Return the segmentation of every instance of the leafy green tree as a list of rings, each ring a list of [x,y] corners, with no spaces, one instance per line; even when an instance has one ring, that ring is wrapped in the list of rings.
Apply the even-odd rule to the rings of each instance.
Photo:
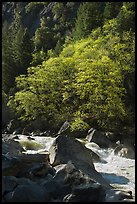
[[[66,103],[66,100],[68,100],[67,91],[72,90],[68,87],[71,86],[69,80],[73,75],[73,70],[71,69],[73,61],[69,59],[62,59],[52,58],[37,67],[32,67],[28,69],[28,77],[23,76],[23,75],[17,78],[17,87],[23,91],[15,93],[15,98],[11,97],[13,100],[12,106],[17,108],[17,112],[21,115],[21,119],[28,120],[33,120],[39,117],[44,117],[50,122],[57,124],[62,121],[67,117],[71,115],[71,106]],[[67,65],[67,70],[66,68]]]
[[[16,78],[17,88],[18,90],[15,95],[10,97],[9,105],[16,110],[20,119],[28,121],[43,118],[52,126],[57,127],[59,124],[68,119],[72,119],[71,126],[71,131],[87,129],[91,126],[95,126],[99,128],[103,128],[111,131],[120,130],[124,125],[128,126],[134,124],[134,96],[135,82],[134,78],[135,70],[135,34],[132,28],[133,23],[130,17],[134,13],[130,12],[131,8],[131,4],[122,4],[126,6],[126,16],[131,22],[131,28],[128,23],[128,28],[123,27],[123,31],[119,16],[123,9],[123,5],[118,16],[109,20],[100,28],[90,30],[90,35],[86,38],[81,39],[75,42],[70,38],[66,39],[62,52],[55,53],[55,50],[51,49],[47,51],[47,56],[44,61],[44,56],[45,52],[40,48],[38,55],[34,54],[33,56],[32,67],[29,67],[26,75],[21,75]],[[41,60],[40,64],[38,63],[39,55]],[[85,9],[89,2],[86,5],[83,3]]]
[[[119,21],[119,15],[118,18],[108,21],[103,27],[104,34],[106,35],[106,39],[108,39],[112,38],[112,42],[114,43],[113,48],[109,47],[109,55],[111,59],[116,61],[116,58],[119,65],[123,78],[123,84],[126,90],[126,93],[124,99],[126,108],[127,116],[123,122],[123,124],[132,126],[134,124],[135,118],[135,34],[132,29],[133,28],[127,29],[130,31],[121,31]],[[115,36],[115,40],[118,39],[115,42],[111,36],[111,35]],[[131,22],[131,28],[133,24],[133,22]],[[107,45],[109,43],[106,43],[106,47]]]
[[[42,50],[32,53],[32,60],[31,64],[32,66],[36,66],[40,64],[42,64],[43,61],[48,57],[46,53]]]
[[[121,37],[106,30],[111,28],[105,25],[104,29],[104,33],[100,33],[96,38],[91,37],[96,35],[94,30],[92,35],[87,38],[74,43],[72,42],[64,48],[59,57],[49,59],[38,66],[29,68],[27,76],[21,76],[17,78],[17,86],[19,90],[10,101],[10,103],[15,105],[16,110],[24,120],[31,120],[44,116],[48,122],[49,121],[56,126],[62,121],[72,118],[71,128],[72,132],[76,129],[81,130],[85,128],[86,129],[93,124],[100,128],[104,128],[112,131],[121,127],[122,123],[128,118],[126,106],[125,102],[127,91],[124,85],[124,77],[123,73],[129,73],[133,71],[134,57],[133,59],[134,36],[131,41],[129,33],[124,33],[121,42]],[[130,63],[126,62],[130,59]]]

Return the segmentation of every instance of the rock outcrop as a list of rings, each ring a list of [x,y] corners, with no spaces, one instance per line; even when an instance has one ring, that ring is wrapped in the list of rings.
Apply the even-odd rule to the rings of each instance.
[[[114,154],[119,156],[131,159],[135,159],[135,153],[134,149],[130,146],[124,145],[125,144],[121,144],[117,146],[114,150]]]
[[[109,148],[112,144],[111,140],[108,138],[106,133],[101,131],[99,131],[93,128],[91,128],[88,132],[88,136],[87,134],[86,138],[89,142],[93,142],[99,145],[99,147],[104,148]]]

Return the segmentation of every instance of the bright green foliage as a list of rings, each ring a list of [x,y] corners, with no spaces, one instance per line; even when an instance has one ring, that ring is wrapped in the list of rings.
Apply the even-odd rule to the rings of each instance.
[[[135,33],[128,27],[129,25],[127,24],[127,29],[125,30],[130,30],[125,32],[126,31],[121,32],[120,28],[119,19],[120,18],[116,19],[113,19],[107,22],[103,27],[103,32],[105,35],[106,40],[110,39],[111,37],[111,42],[113,42],[113,49],[109,48],[109,55],[111,59],[116,61],[121,69],[121,70],[123,81],[124,88],[126,89],[126,94],[124,99],[125,103],[127,116],[124,121],[125,125],[131,125],[131,127],[134,123],[135,115]],[[108,46],[109,45],[107,41],[106,46]],[[131,22],[131,26],[132,28],[132,24]],[[113,37],[111,36],[115,36],[115,38]]]
[[[20,75],[16,80],[18,90],[15,95],[10,98],[9,105],[16,110],[20,119],[28,121],[44,118],[52,127],[56,127],[66,120],[71,120],[71,131],[88,129],[91,126],[102,128],[112,131],[120,129],[125,125],[132,125],[134,122],[134,99],[135,81],[134,77],[135,71],[135,35],[133,27],[134,5],[124,1],[117,18],[113,18],[106,21],[102,27],[97,26],[102,22],[98,22],[99,16],[94,14],[101,14],[100,12],[96,13],[100,8],[97,9],[97,2],[91,3],[87,2],[80,5],[79,16],[81,11],[81,18],[77,17],[77,23],[75,39],[81,39],[75,42],[68,36],[62,50],[61,41],[58,41],[62,35],[56,36],[57,43],[55,50],[48,48],[46,24],[45,20],[43,19],[41,26],[36,32],[35,39],[35,47],[38,52],[33,53],[32,67],[29,67],[26,75]],[[60,11],[64,6],[64,4],[56,4],[53,10],[55,15],[59,15],[62,19],[60,19],[60,23],[65,21]],[[121,16],[128,22],[127,27],[123,22]],[[60,28],[57,23],[55,32]],[[89,10],[86,6],[92,5]],[[90,13],[94,7],[94,13]],[[90,34],[87,38],[82,38]],[[62,24],[60,29],[63,29]]]
[[[41,50],[39,51],[38,51],[32,54],[32,60],[31,64],[32,66],[36,66],[40,64],[47,58],[47,54],[42,50]]]
[[[76,117],[76,118],[71,125],[71,131],[76,131],[74,130],[82,131],[90,128],[90,126],[79,117]]]
[[[34,119],[43,114],[50,122],[50,120],[58,122],[61,120],[64,121],[64,120],[68,114],[71,115],[71,107],[66,102],[70,100],[70,96],[71,86],[71,76],[73,79],[73,69],[70,67],[74,67],[72,59],[64,59],[52,58],[45,62],[36,68],[32,67],[28,69],[28,78],[21,76],[17,78],[17,87],[23,90],[16,93],[15,99],[14,101],[17,108],[18,113],[21,113],[21,119]]]
[[[94,124],[102,128],[106,128],[109,130],[114,130],[120,127],[121,123],[125,121],[129,116],[127,113],[127,107],[125,101],[126,100],[127,88],[125,85],[125,79],[129,74],[134,73],[134,34],[131,35],[131,32],[126,32],[119,36],[119,35],[112,31],[117,23],[116,19],[112,19],[104,25],[102,32],[100,29],[94,30],[88,38],[79,41],[75,43],[72,42],[64,48],[59,57],[50,58],[46,61],[43,61],[42,65],[28,68],[28,76],[21,76],[16,79],[17,83],[17,87],[20,91],[16,92],[15,97],[12,97],[9,103],[13,106],[14,105],[21,119],[26,120],[33,120],[42,116],[54,126],[56,126],[67,119],[72,119],[71,126],[71,131],[87,129]],[[131,77],[129,80],[129,84],[131,84]]]

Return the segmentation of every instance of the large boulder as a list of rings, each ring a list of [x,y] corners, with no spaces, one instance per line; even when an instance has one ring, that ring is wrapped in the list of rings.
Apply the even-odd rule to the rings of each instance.
[[[58,136],[52,145],[49,150],[49,155],[50,163],[54,166],[58,165],[59,164],[64,164],[69,162],[70,160],[75,166],[75,167],[79,169],[93,179],[108,188],[110,188],[110,186],[106,180],[96,171],[92,160],[92,154],[91,150],[87,149],[84,145],[74,138],[72,138],[68,136]]]
[[[31,179],[25,178],[19,178],[12,176],[3,176],[2,183],[2,202],[83,202],[119,202],[117,201],[123,202],[132,201],[132,192],[119,191],[113,188],[106,188],[102,185],[101,185],[89,176],[82,171],[77,168],[71,161],[66,164],[62,164],[54,167],[56,172],[54,176],[50,177],[48,180],[47,177],[37,180],[32,181]]]
[[[102,152],[101,149],[96,143],[92,142],[87,142],[85,145],[85,147],[91,150],[92,150],[93,154],[94,152],[93,157],[93,162],[95,163],[96,162],[107,163],[105,159],[104,161],[103,155],[100,153]]]
[[[51,202],[55,200],[59,200],[62,201],[65,196],[71,192],[71,186],[69,184],[65,184],[62,180],[59,181],[58,179],[56,182],[56,179],[51,179],[53,180],[45,181],[42,186],[44,187],[50,196],[51,200],[52,198]]]
[[[99,145],[99,147],[104,148],[110,148],[108,147],[112,146],[112,142],[111,141],[105,132],[99,131],[93,128],[88,131],[88,136],[87,134],[86,138],[88,141],[89,142],[93,142]]]
[[[12,176],[3,176],[2,179],[2,195],[3,195],[7,192],[9,192],[13,190],[17,185],[17,183],[16,179],[17,181],[16,177]]]
[[[100,150],[101,149],[98,144],[97,144],[94,142],[87,142],[85,145],[86,147],[92,150],[93,149]]]
[[[63,195],[65,197],[60,197],[62,195],[60,188],[58,188],[58,192],[59,192],[58,196],[59,196],[58,198],[61,199],[63,198],[63,201],[68,202],[75,202],[86,201],[88,198],[88,201],[98,200],[100,195],[100,199],[102,199],[102,193],[103,195],[106,188],[105,188],[95,181],[91,177],[87,175],[82,171],[77,168],[70,160],[67,164],[65,164],[59,165],[55,167],[56,171],[56,174],[53,179],[54,182],[60,184],[57,186],[64,186],[65,188]],[[69,195],[70,196],[75,197],[75,199],[70,199]],[[89,197],[89,193],[90,195],[90,200]]]
[[[106,191],[105,197],[103,201],[104,202],[111,202],[109,203],[114,202],[133,202],[132,198],[133,200],[132,192],[130,191],[123,191],[115,189],[110,189]]]
[[[101,202],[103,200],[105,193],[105,192],[101,185],[97,183],[90,183],[92,184],[80,185],[78,186],[73,189],[71,194],[68,194],[68,195],[64,197],[63,201],[66,202]]]
[[[92,152],[83,145],[82,143],[75,139],[75,138],[63,135],[62,136],[58,136],[54,141],[49,150],[49,155],[50,163],[54,166],[64,163],[66,163],[70,160],[78,163],[84,162],[88,163],[94,170],[94,165],[92,159]]]
[[[7,140],[9,141],[3,141],[2,144],[2,153],[4,154],[8,154],[9,153],[11,155],[17,155],[23,152],[24,150],[20,143],[17,141],[15,141],[11,139]]]
[[[50,168],[49,161],[48,163],[49,158],[49,155],[47,154],[30,154],[26,155],[23,154],[15,156],[10,155],[6,156],[7,155],[2,155],[2,172],[3,176],[17,176],[21,177],[22,176],[29,177],[29,176],[33,177],[33,175],[41,176],[41,177],[47,174]]]
[[[131,159],[135,159],[135,153],[134,149],[130,146],[124,145],[125,144],[121,144],[117,146],[114,150],[114,154],[119,156]]]
[[[44,187],[41,186],[37,184],[31,184],[27,185],[18,185],[13,191],[8,193],[9,194],[6,194],[4,198],[6,202],[48,202],[49,200],[49,196]]]

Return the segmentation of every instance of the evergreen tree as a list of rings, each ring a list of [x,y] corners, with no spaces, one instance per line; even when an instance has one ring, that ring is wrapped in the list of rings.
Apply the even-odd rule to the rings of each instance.
[[[102,21],[102,13],[101,4],[98,2],[83,2],[85,3],[81,3],[77,12],[77,16],[76,21],[74,35],[74,39],[80,39],[84,37],[85,37],[91,33],[92,29],[96,28],[101,25]]]
[[[129,31],[131,28],[132,32],[135,32],[135,2],[123,2],[123,4],[120,11],[118,17],[117,15],[118,26],[119,32]]]
[[[39,28],[37,29],[33,38],[34,42],[35,50],[35,52],[38,52],[42,50],[43,50],[46,54],[48,50],[54,47],[54,40],[53,35],[49,27],[49,20],[51,19],[44,17],[41,19],[41,23]]]
[[[9,24],[5,21],[2,28],[2,88],[5,93],[8,93],[9,89],[10,86],[10,88],[14,86],[14,77],[11,76],[14,76],[14,71],[13,66],[14,68],[14,62],[12,56],[12,42],[13,38],[12,37],[10,28]]]
[[[3,88],[6,93],[9,93],[11,89],[13,89],[15,85],[15,77],[20,75],[21,74],[26,73],[27,68],[30,66],[30,63],[32,59],[32,54],[33,46],[26,28],[23,25],[21,21],[21,17],[19,13],[18,8],[16,8],[15,11],[15,18],[13,22],[10,26],[5,22],[2,29],[2,82]]]
[[[12,31],[13,39],[12,45],[13,53],[12,53],[15,65],[14,69],[16,73],[16,77],[17,76],[21,74],[26,73],[27,68],[30,66],[30,62],[32,61],[32,58],[33,44],[29,35],[27,28],[25,28],[22,22],[21,16],[19,13],[18,9],[15,9],[15,18],[11,26]]]
[[[116,18],[120,11],[121,5],[122,7],[122,2],[105,2],[105,6],[103,16],[104,14],[104,20],[108,20],[114,18]]]

